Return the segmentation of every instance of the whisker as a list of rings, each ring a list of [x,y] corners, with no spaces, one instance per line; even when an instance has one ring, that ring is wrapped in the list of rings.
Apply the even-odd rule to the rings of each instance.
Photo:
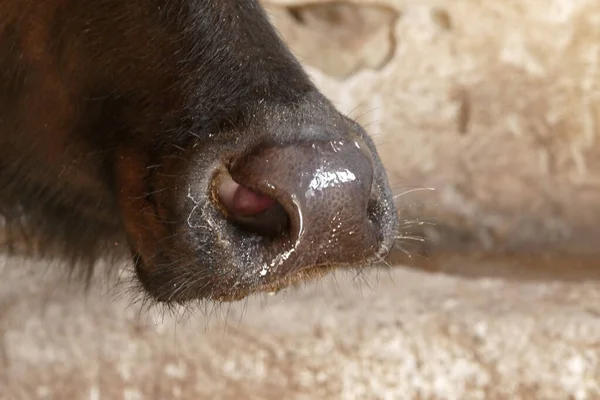
[[[381,107],[375,107],[368,110],[360,114],[355,117],[351,117],[350,114],[354,111],[359,107],[360,107],[360,104],[359,104],[353,108],[347,115],[348,118],[351,118],[358,122],[359,122],[360,118],[364,117],[364,116],[373,112],[380,108]],[[360,124],[363,125],[364,128],[365,126],[364,124]]]
[[[378,255],[377,256],[377,257],[381,263],[384,263],[387,267],[389,269],[394,268],[391,265],[385,258]],[[388,252],[389,254],[389,249]]]
[[[399,197],[412,193],[420,191],[433,191],[437,190],[435,188],[427,187],[418,187],[420,188],[415,188],[411,189],[399,194],[394,195],[393,198],[393,199],[397,199]]]
[[[397,240],[412,240],[421,242],[425,242],[427,239],[427,238],[420,236],[405,235],[401,235],[394,238]]]
[[[398,250],[402,252],[407,257],[412,259],[412,254],[408,252],[409,251],[405,249],[396,244],[395,244],[393,248]]]

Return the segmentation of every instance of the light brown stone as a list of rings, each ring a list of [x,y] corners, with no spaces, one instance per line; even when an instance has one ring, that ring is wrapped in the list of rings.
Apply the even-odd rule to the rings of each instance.
[[[314,399],[600,399],[600,284],[596,282],[520,282],[497,278],[468,279],[401,269],[365,272],[355,279],[352,273],[340,273],[334,278],[269,297],[259,297],[231,306],[203,309],[209,320],[199,311],[174,318],[140,310],[139,305],[131,305],[126,283],[116,288],[96,285],[86,298],[77,285],[68,286],[56,271],[46,272],[47,264],[34,264],[18,259],[2,259],[0,263],[0,399]]]

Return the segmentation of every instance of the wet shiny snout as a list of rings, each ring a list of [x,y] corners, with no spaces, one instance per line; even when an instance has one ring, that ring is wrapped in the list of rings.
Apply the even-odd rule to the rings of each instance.
[[[213,198],[229,223],[238,227],[235,231],[240,239],[261,237],[259,251],[263,257],[266,277],[279,278],[309,267],[326,266],[342,266],[363,261],[377,253],[381,243],[381,230],[371,208],[377,196],[372,193],[374,169],[371,153],[363,142],[351,140],[331,141],[296,144],[292,146],[266,148],[235,161],[226,173],[222,173],[215,178]]]

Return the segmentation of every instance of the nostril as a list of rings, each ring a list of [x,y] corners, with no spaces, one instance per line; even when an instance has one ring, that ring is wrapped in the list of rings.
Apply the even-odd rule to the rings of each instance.
[[[241,228],[253,233],[263,236],[274,237],[283,235],[289,228],[289,217],[285,210],[277,201],[265,194],[257,192],[234,181],[231,176],[227,175],[222,177],[217,188],[218,199],[224,209],[229,220]]]
[[[382,209],[382,203],[379,199],[375,198],[371,198],[368,202],[367,207],[367,217],[369,221],[373,226],[377,226],[381,224],[383,216],[386,211]],[[381,240],[381,237],[377,238]]]
[[[260,213],[275,205],[276,201],[272,199],[268,196],[251,190],[239,184],[232,179],[224,179],[221,183],[219,189],[219,199],[230,213],[242,216],[252,216]]]
[[[367,205],[367,215],[369,219],[370,219],[372,223],[376,217],[377,211],[376,206],[377,208],[377,200],[372,198],[370,198]]]

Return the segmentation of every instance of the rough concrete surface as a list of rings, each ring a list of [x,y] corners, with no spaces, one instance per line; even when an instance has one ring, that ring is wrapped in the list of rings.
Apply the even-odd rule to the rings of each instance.
[[[336,277],[268,297],[257,297],[239,304],[171,317],[132,305],[123,288],[108,290],[109,286],[98,284],[84,297],[78,284],[67,285],[57,269],[15,258],[1,260],[0,272],[0,399],[427,399],[600,399],[600,282],[513,282],[498,278],[467,279],[400,268],[366,272],[357,277],[349,273],[338,273]]]

